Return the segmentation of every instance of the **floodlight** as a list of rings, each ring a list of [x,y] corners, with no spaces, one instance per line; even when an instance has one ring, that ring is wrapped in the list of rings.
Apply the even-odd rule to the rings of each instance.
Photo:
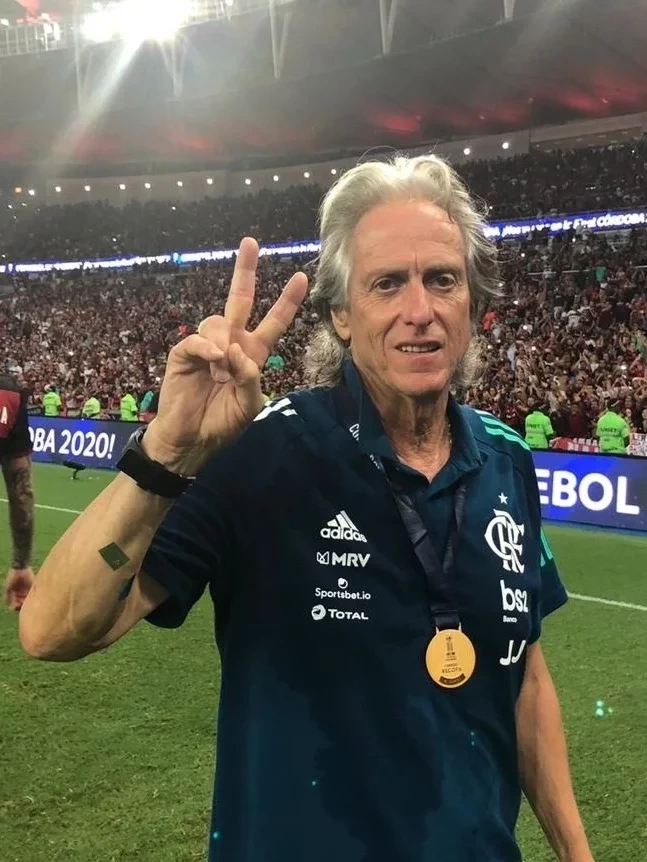
[[[119,185],[119,189],[122,191],[126,190],[126,184],[122,183]]]
[[[29,196],[35,196],[36,193],[34,189],[29,189],[28,192]]]
[[[250,184],[251,186],[251,180],[250,178],[246,178],[245,180],[245,184],[249,186]]]
[[[334,175],[338,174],[337,173],[337,169],[336,168],[332,168],[331,170],[331,174]]]
[[[183,187],[183,182],[182,180],[178,180],[177,182],[177,186],[179,187]]]
[[[466,147],[463,149],[463,153],[465,156],[469,156],[471,153],[471,149],[470,147]]]
[[[209,185],[213,185],[214,180],[212,179],[214,178],[207,178],[206,183]]]
[[[276,182],[280,181],[279,180],[279,176],[278,175],[274,175],[273,177],[273,181]]]
[[[502,144],[502,149],[506,150],[509,149],[510,144],[509,143],[508,141],[504,141]]]
[[[151,188],[151,183],[149,182],[144,183],[145,189],[150,190]]]
[[[309,179],[310,177],[310,173],[309,171],[305,171],[303,175],[305,177],[303,178]]]
[[[62,189],[60,185],[59,187],[58,184],[55,188],[55,192],[57,193],[61,193]]]
[[[15,187],[14,192],[17,194],[21,194],[23,190],[22,187]]]
[[[90,192],[91,191],[91,187],[90,185],[86,185],[85,184],[84,189],[86,192]]]

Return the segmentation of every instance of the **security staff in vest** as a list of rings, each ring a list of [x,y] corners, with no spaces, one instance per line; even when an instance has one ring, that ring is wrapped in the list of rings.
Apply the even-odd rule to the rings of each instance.
[[[554,436],[554,431],[549,416],[544,412],[545,408],[544,405],[539,405],[534,402],[529,403],[530,411],[525,420],[525,441],[531,449],[547,449],[549,444],[550,439]]]
[[[258,245],[249,237],[242,242],[226,307],[170,351],[156,419],[132,437],[119,462],[120,475],[83,513],[46,559],[21,615],[21,641],[28,654],[45,660],[75,660],[118,641],[142,619],[161,627],[178,627],[208,586],[216,611],[216,637],[222,658],[216,785],[209,841],[212,862],[519,862],[515,828],[523,788],[560,859],[581,862],[592,860],[573,792],[558,701],[539,641],[543,618],[567,600],[543,531],[532,457],[523,439],[495,418],[458,404],[449,388],[468,383],[475,359],[470,330],[499,284],[495,250],[483,234],[483,221],[455,171],[436,157],[398,158],[391,163],[366,162],[343,175],[322,204],[320,259],[311,300],[322,324],[308,350],[310,377],[319,386],[264,404],[259,375],[273,347],[297,314],[306,292],[306,277],[296,273],[256,330],[245,329],[253,308]]]
[[[596,427],[596,435],[599,440],[600,453],[618,455],[626,454],[631,437],[631,430],[625,418],[619,413],[620,403],[616,402],[607,402],[605,411],[598,420]]]

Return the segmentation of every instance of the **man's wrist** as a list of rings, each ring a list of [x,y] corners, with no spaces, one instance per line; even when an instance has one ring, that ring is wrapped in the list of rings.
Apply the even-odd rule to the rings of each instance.
[[[194,450],[184,452],[174,449],[163,443],[155,434],[151,424],[147,429],[141,440],[141,447],[145,455],[151,460],[160,464],[168,471],[184,477],[193,477],[203,463],[197,446]]]

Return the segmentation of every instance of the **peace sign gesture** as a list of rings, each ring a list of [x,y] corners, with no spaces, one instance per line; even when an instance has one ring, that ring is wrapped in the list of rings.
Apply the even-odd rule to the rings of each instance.
[[[253,332],[246,330],[253,306],[259,249],[255,239],[245,238],[241,242],[224,314],[211,316],[202,321],[197,332],[178,343],[169,353],[166,371],[160,394],[158,413],[146,432],[144,447],[148,455],[174,471],[188,475],[193,475],[213,453],[232,442],[256,416],[263,406],[260,373],[275,343],[288,329],[306,296],[308,279],[304,273],[296,273],[287,284],[278,300]]]

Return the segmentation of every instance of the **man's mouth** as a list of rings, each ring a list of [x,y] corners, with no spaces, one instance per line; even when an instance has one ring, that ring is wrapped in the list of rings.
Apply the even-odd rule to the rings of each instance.
[[[397,350],[407,353],[433,353],[442,348],[438,342],[424,342],[422,343],[416,343],[402,344],[397,346]]]

